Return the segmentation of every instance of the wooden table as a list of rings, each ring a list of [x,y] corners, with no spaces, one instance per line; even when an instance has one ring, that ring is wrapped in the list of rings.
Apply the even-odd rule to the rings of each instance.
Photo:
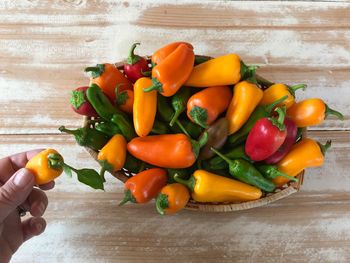
[[[70,136],[60,134],[57,129],[61,124],[74,128],[81,125],[81,118],[72,112],[68,103],[71,89],[88,83],[83,67],[100,62],[114,62],[126,57],[129,46],[139,40],[142,44],[136,51],[145,56],[164,44],[181,39],[193,43],[196,53],[215,56],[231,52],[238,52],[247,63],[260,65],[259,73],[274,81],[282,81],[290,84],[307,83],[309,87],[305,92],[298,92],[297,98],[322,97],[332,106],[345,114],[345,122],[330,118],[320,126],[310,129],[309,135],[323,142],[332,138],[333,145],[327,156],[324,168],[307,170],[304,186],[300,193],[265,207],[242,212],[212,214],[184,211],[174,216],[164,217],[157,214],[153,204],[117,206],[122,197],[122,184],[108,175],[106,192],[96,192],[65,176],[59,178],[55,189],[48,193],[50,203],[46,213],[48,225],[45,233],[25,244],[13,258],[13,262],[245,262],[350,262],[350,178],[349,174],[350,122],[350,6],[349,2],[295,2],[253,1],[246,2],[182,1],[175,5],[171,0],[163,1],[56,0],[52,1],[24,0],[19,1],[1,0],[0,5],[0,152],[2,156],[38,147],[53,147],[62,152],[68,163],[80,167],[99,168],[89,156]]]

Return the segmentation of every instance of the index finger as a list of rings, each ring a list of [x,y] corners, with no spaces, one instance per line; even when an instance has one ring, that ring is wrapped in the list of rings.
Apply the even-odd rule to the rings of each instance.
[[[18,170],[24,167],[30,159],[40,152],[44,150],[45,149],[37,149],[33,150],[16,154],[0,159],[0,182],[3,184]]]

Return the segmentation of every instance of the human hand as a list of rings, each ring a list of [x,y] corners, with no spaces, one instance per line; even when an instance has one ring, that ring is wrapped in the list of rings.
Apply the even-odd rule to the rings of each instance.
[[[47,195],[41,190],[47,190],[54,187],[54,182],[39,186],[41,189],[35,187],[34,175],[28,170],[24,168],[29,159],[43,150],[34,150],[13,155],[0,160],[0,262],[9,262],[12,256],[19,247],[27,240],[35,236],[39,235],[45,230],[46,222],[42,217],[46,209],[48,202]],[[22,221],[19,214],[18,205],[27,211],[33,216]]]

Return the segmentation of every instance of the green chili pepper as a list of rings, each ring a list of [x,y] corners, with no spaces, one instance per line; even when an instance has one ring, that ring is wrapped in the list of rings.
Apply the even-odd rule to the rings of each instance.
[[[151,132],[154,134],[167,134],[169,133],[169,129],[167,124],[163,122],[156,119],[155,118]]]
[[[68,134],[72,134],[74,136],[77,143],[82,146],[88,147],[96,151],[100,150],[107,143],[110,138],[110,137],[103,133],[99,131],[89,127],[79,128],[75,130],[70,130],[65,128],[65,126],[60,126],[59,130]]]
[[[189,179],[187,178],[191,175],[191,171],[188,169],[174,169],[168,168],[167,170],[168,180],[168,184],[175,183],[177,182],[174,179],[175,174],[178,174],[179,177],[183,179]]]
[[[107,135],[112,137],[113,136],[116,134],[121,134],[121,131],[117,125],[113,123],[109,122],[100,122],[102,123],[98,123],[95,125],[95,129]]]
[[[254,125],[259,119],[270,116],[274,108],[280,103],[289,97],[287,95],[277,100],[271,104],[262,106],[257,106],[246,122],[237,132],[233,134],[228,137],[228,144],[230,147],[238,145],[245,141],[250,131],[253,127]]]
[[[132,154],[127,153],[123,169],[124,167],[129,172],[134,173],[138,173],[143,164],[144,163],[131,155]]]
[[[171,99],[171,104],[175,112],[169,124],[171,125],[169,126],[173,126],[180,115],[182,113],[186,110],[187,106],[187,102],[191,95],[191,91],[189,87],[182,87]]]
[[[128,141],[136,136],[133,126],[128,119],[127,115],[116,108],[112,104],[108,98],[96,84],[93,84],[87,89],[86,94],[89,101],[100,117],[117,125],[121,132]]]
[[[208,132],[208,140],[205,146],[201,148],[199,156],[200,161],[201,160],[206,160],[210,158],[215,155],[211,150],[211,147],[218,149],[220,149],[225,143],[227,139],[229,130],[229,125],[227,119],[223,117],[217,120],[206,129],[206,132]]]
[[[288,175],[278,170],[277,166],[276,165],[260,164],[261,165],[256,165],[256,167],[264,177],[271,180],[279,176],[281,176],[293,181],[298,181],[298,179],[294,177]]]
[[[233,159],[243,159],[247,161],[250,161],[250,158],[246,155],[245,150],[245,146],[246,145],[242,144],[224,153],[225,157],[226,157],[232,160]],[[228,169],[228,165],[221,157],[217,156],[216,156],[205,162],[207,163],[207,167],[210,167],[211,170],[222,169]]]
[[[248,184],[255,186],[267,192],[271,192],[276,188],[275,184],[271,181],[267,179],[250,163],[242,159],[231,160],[213,148],[212,147],[212,151],[213,151],[224,160],[229,164],[229,171],[232,176],[237,179]]]
[[[195,66],[203,63],[211,59],[211,57],[198,55],[195,55],[195,59],[194,64]]]

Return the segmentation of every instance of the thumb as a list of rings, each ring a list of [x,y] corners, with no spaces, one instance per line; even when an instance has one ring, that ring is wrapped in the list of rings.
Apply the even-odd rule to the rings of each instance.
[[[17,171],[0,189],[0,223],[13,211],[22,203],[25,201],[32,190],[34,185],[34,177],[32,173],[28,170],[23,168]]]

